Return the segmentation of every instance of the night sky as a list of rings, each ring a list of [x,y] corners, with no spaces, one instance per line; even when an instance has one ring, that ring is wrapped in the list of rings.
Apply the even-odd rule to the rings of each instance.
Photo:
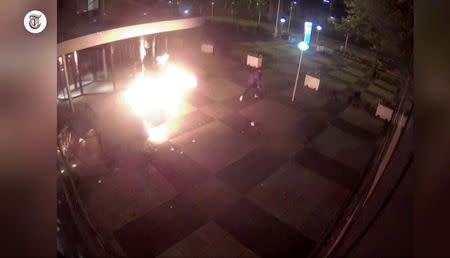
[[[300,6],[303,6],[308,9],[317,9],[322,8],[326,9],[328,8],[328,4],[323,2],[323,0],[297,0],[300,4]],[[338,18],[338,17],[345,16],[345,7],[344,0],[331,0],[332,2],[332,15]]]

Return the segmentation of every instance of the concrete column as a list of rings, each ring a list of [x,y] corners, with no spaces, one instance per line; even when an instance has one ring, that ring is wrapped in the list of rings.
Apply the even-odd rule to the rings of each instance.
[[[70,110],[73,112],[74,112],[74,107],[72,101],[70,90],[70,88],[68,76],[66,60],[65,54],[61,57],[63,57],[63,65],[65,77],[66,87],[67,92],[69,101]]]
[[[105,47],[103,47],[102,50],[103,67],[104,77],[105,81],[108,78],[107,73],[107,69],[106,54]]]
[[[156,36],[153,36],[152,49],[152,55],[155,60],[156,54]]]
[[[74,51],[73,56],[74,56],[74,60],[76,75],[78,79],[81,95],[85,94],[84,93],[83,89],[82,80],[79,68],[79,57],[77,51]]]
[[[168,37],[166,34],[165,39],[165,50],[167,54],[168,52]]]
[[[112,44],[110,44],[110,55],[111,67],[111,71],[113,86],[113,90],[115,93],[116,89],[116,80],[114,70],[114,48]]]

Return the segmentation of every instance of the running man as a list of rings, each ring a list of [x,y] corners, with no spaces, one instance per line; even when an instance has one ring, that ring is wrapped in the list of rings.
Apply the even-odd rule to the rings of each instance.
[[[260,94],[262,93],[261,86],[261,82],[262,72],[261,68],[259,68],[257,69],[252,71],[249,77],[247,87],[243,93],[240,97],[239,100],[242,102],[244,98],[248,93],[251,89],[255,88],[258,92]],[[255,93],[254,96],[254,98],[258,98],[259,97],[257,93]]]

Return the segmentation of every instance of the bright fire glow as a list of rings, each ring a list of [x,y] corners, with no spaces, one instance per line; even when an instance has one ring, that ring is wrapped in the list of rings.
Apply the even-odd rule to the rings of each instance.
[[[132,111],[142,120],[146,129],[150,141],[156,143],[161,143],[167,140],[170,130],[170,121],[177,117],[181,114],[184,97],[188,91],[197,86],[197,81],[195,77],[180,67],[172,64],[167,64],[161,73],[154,75],[145,75],[142,73],[136,80],[123,94],[123,98],[127,104],[131,107]],[[161,59],[161,61],[167,62],[168,56],[166,53]]]
[[[166,52],[164,55],[160,56],[157,57],[157,60],[158,64],[163,65],[165,65],[167,63],[169,56]]]
[[[143,61],[145,56],[146,56],[145,41],[146,40],[142,39],[140,41],[140,54],[141,62]]]

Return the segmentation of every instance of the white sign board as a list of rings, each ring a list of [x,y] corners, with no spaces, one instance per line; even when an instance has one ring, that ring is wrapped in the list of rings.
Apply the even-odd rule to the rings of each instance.
[[[312,26],[312,22],[305,22],[304,35],[304,41],[309,44],[310,42]]]
[[[213,53],[214,49],[213,45],[211,44],[202,44],[201,47],[201,51],[204,53]]]
[[[258,56],[258,57],[250,55],[247,55],[247,65],[252,67],[259,68],[262,66],[262,56]]]
[[[381,104],[378,104],[378,105],[375,116],[387,121],[391,121],[394,111],[391,109]],[[406,125],[407,117],[403,115],[402,115],[399,121],[399,122],[402,128],[403,127]]]
[[[390,121],[392,118],[393,114],[393,110],[379,103],[377,107],[376,114],[374,115],[384,120]]]
[[[320,82],[320,79],[318,78],[313,77],[309,75],[306,75],[304,85],[305,86],[311,89],[318,91]]]

